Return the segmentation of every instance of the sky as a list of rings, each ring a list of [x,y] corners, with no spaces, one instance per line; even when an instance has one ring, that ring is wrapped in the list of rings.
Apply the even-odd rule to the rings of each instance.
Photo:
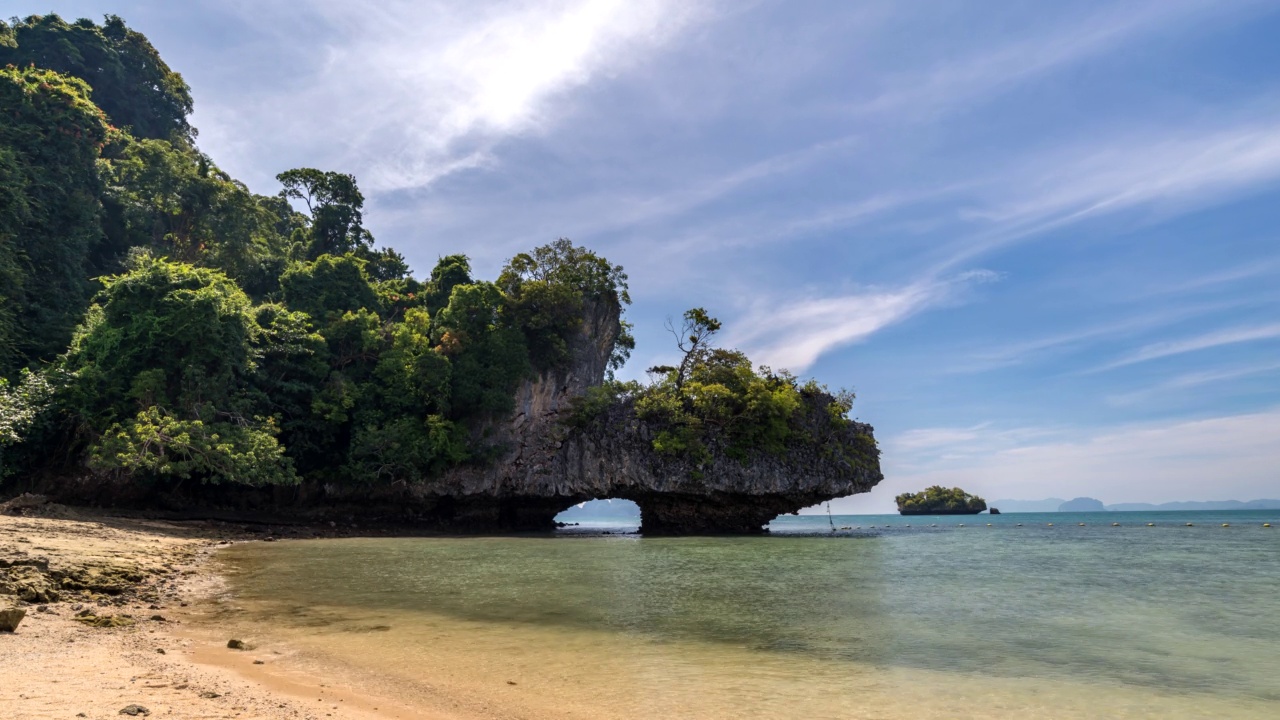
[[[896,493],[954,484],[990,499],[1093,496],[1109,503],[1280,497],[1280,44],[1280,0],[1179,0],[1030,3],[1014,1],[549,0],[444,2],[433,0],[128,0],[75,2],[8,0],[8,15],[56,12],[68,18],[116,13],[147,36],[193,89],[200,148],[258,193],[275,193],[277,172],[303,166],[354,173],[367,197],[366,224],[381,244],[397,247],[421,276],[444,254],[468,253],[478,276],[493,278],[510,255],[565,236],[623,265],[629,274],[638,347],[622,376],[638,378],[675,355],[663,321],[699,305],[724,322],[721,344],[742,349],[757,361],[857,392],[854,416],[875,426],[886,478],[872,493],[831,503],[834,512],[891,512]]]

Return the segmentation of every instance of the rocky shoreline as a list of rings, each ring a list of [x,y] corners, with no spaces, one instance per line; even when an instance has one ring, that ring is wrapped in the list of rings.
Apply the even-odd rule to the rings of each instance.
[[[142,717],[291,719],[421,717],[438,719],[484,717],[408,706],[394,699],[368,693],[345,679],[278,672],[270,666],[281,650],[256,653],[228,648],[228,638],[198,622],[198,606],[221,590],[221,581],[209,560],[217,549],[239,542],[349,535],[360,529],[319,526],[262,527],[208,520],[182,522],[110,515],[52,504],[40,498],[26,496],[0,505],[0,610],[16,609],[20,615],[14,632],[0,632],[0,707],[5,717],[28,719]],[[360,534],[394,534],[389,530],[365,531]]]

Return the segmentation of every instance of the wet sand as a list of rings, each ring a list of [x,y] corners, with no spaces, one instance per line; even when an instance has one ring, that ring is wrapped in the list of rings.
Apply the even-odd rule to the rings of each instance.
[[[447,720],[505,716],[502,712],[452,712],[443,698],[436,708],[405,704],[392,697],[369,692],[348,677],[327,676],[306,664],[292,662],[288,649],[262,647],[234,651],[216,627],[198,627],[200,608],[222,588],[209,560],[216,548],[263,537],[221,523],[160,521],[111,517],[52,505],[26,511],[40,516],[0,516],[0,608],[17,605],[28,611],[15,633],[0,633],[0,716],[17,720],[56,718],[120,718],[122,710],[133,704],[147,709],[151,718],[354,718],[421,718]],[[6,593],[15,589],[27,593],[28,602]],[[81,620],[94,618],[107,627],[95,627]]]

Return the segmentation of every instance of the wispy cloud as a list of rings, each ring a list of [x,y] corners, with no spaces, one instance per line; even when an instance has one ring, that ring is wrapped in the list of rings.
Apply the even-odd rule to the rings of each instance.
[[[1047,73],[1105,53],[1140,35],[1189,21],[1222,6],[1206,0],[1165,0],[1120,6],[1067,22],[1047,32],[992,47],[984,47],[958,60],[950,56],[925,69],[905,72],[894,78],[892,89],[851,105],[853,116],[880,115],[891,117],[894,123],[935,122],[944,111],[1010,90]],[[847,156],[877,142],[871,130],[839,136],[754,161],[748,165],[717,176],[704,177],[665,196],[654,197],[633,204],[629,212],[611,213],[609,222],[615,226],[643,222],[678,215],[777,175],[811,171],[814,164],[831,161],[833,154]],[[792,238],[804,232],[846,226],[883,212],[956,191],[972,182],[971,178],[942,183],[930,188],[904,188],[890,192],[881,189],[837,204],[806,211],[802,217],[781,218],[752,235],[772,241]],[[703,233],[698,234],[700,244],[718,247],[742,244],[742,234],[735,229],[719,242]],[[1242,10],[1253,3],[1246,3],[1235,9]]]
[[[1178,392],[1201,386],[1246,378],[1273,372],[1280,371],[1280,362],[1268,362],[1241,367],[1188,373],[1177,376],[1167,381],[1136,391],[1112,395],[1107,398],[1108,402],[1116,406],[1129,405],[1156,397],[1163,397]]]
[[[1079,222],[1140,207],[1150,207],[1167,218],[1252,193],[1260,192],[1280,180],[1280,113],[1272,112],[1266,122],[1251,122],[1189,133],[1184,130],[1162,136],[1148,128],[1137,134],[1038,157],[1022,171],[1012,170],[992,179],[991,191],[1009,199],[971,208],[964,215],[980,230],[957,246],[939,266],[951,268],[997,248]]]
[[[1075,351],[1095,344],[1138,333],[1159,330],[1179,322],[1247,304],[1247,299],[1234,299],[1225,301],[1165,307],[1155,311],[1145,312],[1046,335],[1009,342],[988,343],[979,351],[949,366],[949,372],[962,373],[989,371]]]
[[[1206,0],[1161,0],[1156,2],[1115,3],[1100,11],[1077,18],[1065,18],[1049,31],[982,48],[971,55],[948,59],[923,73],[898,79],[893,88],[868,100],[855,103],[851,109],[858,115],[874,114],[890,116],[897,120],[931,119],[940,110],[1004,91],[1042,75],[1106,53],[1134,40],[1137,36],[1191,21],[1209,11],[1222,11],[1222,4]],[[1236,10],[1248,7],[1242,3]]]
[[[1100,372],[1158,359],[1234,344],[1280,338],[1280,323],[1264,325],[1223,329],[1183,339],[1150,344],[1116,360],[1092,369],[1091,372]]]
[[[757,310],[734,320],[725,338],[726,344],[741,347],[759,361],[772,366],[802,372],[827,350],[863,340],[884,328],[903,321],[924,310],[954,301],[959,292],[976,282],[992,281],[998,277],[995,273],[979,270],[944,278],[918,282],[905,287],[886,290],[871,290],[835,297],[828,297],[774,305],[761,305]]]

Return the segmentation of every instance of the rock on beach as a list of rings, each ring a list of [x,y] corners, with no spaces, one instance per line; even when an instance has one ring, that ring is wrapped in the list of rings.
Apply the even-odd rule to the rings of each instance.
[[[15,632],[18,626],[26,615],[26,610],[22,608],[16,608],[0,609],[0,632]]]

